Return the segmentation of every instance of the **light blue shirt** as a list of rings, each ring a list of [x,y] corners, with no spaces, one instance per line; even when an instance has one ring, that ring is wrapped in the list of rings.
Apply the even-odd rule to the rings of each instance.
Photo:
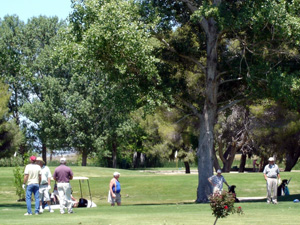
[[[221,175],[221,176],[214,175],[209,178],[209,179],[212,183],[216,185],[217,189],[218,187],[220,191],[221,190],[223,189],[223,182],[226,182],[225,178]]]
[[[269,164],[265,166],[263,173],[266,174],[267,177],[270,178],[277,178],[277,177],[279,173],[279,169],[277,165],[276,164],[270,165],[272,164]]]

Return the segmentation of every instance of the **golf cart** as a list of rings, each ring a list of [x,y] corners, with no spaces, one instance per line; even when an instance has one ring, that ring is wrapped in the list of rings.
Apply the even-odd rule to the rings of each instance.
[[[75,185],[74,186],[74,182],[77,181],[79,182],[80,196],[81,196],[79,200],[77,201],[74,199],[72,195],[71,194],[72,198],[74,207],[85,207],[89,208],[93,207],[97,207],[97,205],[93,202],[92,201],[92,197],[89,182],[89,178],[87,177],[73,177],[72,182],[73,183],[72,188],[72,190]],[[54,209],[59,209],[60,205],[59,204],[59,198],[56,185],[56,181],[54,187],[52,194],[51,192],[51,208]],[[86,182],[87,183],[89,194],[89,199],[87,199],[83,198],[83,189],[82,185]]]

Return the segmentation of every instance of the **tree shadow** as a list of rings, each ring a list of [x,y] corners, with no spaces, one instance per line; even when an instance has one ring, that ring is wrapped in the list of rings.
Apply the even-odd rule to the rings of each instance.
[[[282,196],[278,196],[277,200],[279,201],[277,202],[291,202],[295,199],[299,199],[300,201],[300,194],[292,194],[294,195]],[[253,198],[254,199],[244,199],[240,198],[242,199],[241,202],[266,202],[266,196],[265,198],[261,198],[257,199]]]
[[[13,203],[11,204],[0,204],[0,210],[6,208],[12,208],[17,209],[15,208],[24,209],[24,204],[17,203]]]

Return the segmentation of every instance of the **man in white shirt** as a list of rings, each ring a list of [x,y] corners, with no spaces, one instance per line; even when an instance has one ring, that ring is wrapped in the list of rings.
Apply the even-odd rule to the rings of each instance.
[[[44,213],[42,212],[44,211],[42,205],[43,201],[47,202],[47,204],[49,208],[49,212],[51,213],[55,212],[51,209],[51,203],[49,194],[49,190],[51,190],[51,179],[52,175],[50,170],[48,166],[46,166],[42,158],[41,157],[37,157],[36,162],[37,160],[37,164],[39,164],[41,168],[41,182],[39,188],[40,207],[40,213]]]
[[[280,179],[279,169],[277,165],[274,162],[274,158],[272,157],[270,157],[268,161],[269,161],[269,164],[265,166],[263,173],[266,181],[267,187],[267,202],[268,204],[272,202],[274,203],[272,204],[277,204],[277,185],[278,183],[277,178]],[[272,195],[273,192],[273,197]]]
[[[39,185],[41,181],[41,168],[39,165],[35,164],[36,160],[36,156],[31,156],[30,159],[31,163],[29,164],[25,167],[23,184],[22,186],[24,190],[27,183],[26,194],[27,213],[24,214],[25,216],[32,215],[31,203],[31,199],[32,193],[34,194],[35,202],[35,215],[39,215]]]

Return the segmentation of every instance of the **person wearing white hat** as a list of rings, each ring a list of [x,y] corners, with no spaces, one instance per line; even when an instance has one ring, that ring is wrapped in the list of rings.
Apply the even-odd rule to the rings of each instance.
[[[268,158],[269,164],[265,166],[263,173],[266,181],[267,191],[267,202],[268,204],[272,202],[273,204],[277,204],[277,185],[278,183],[277,178],[280,179],[279,169],[277,165],[273,162],[275,161],[273,157]],[[273,197],[272,195],[273,193]]]
[[[223,172],[219,169],[217,171],[217,175],[214,175],[208,178],[209,183],[213,186],[213,193],[220,193],[223,189],[223,183],[225,183],[229,189],[229,186],[224,177],[220,174]]]
[[[45,165],[45,163],[41,157],[37,157],[36,162],[40,165],[41,169],[41,182],[39,187],[39,191],[40,207],[39,213],[43,213],[43,201],[46,202],[47,202],[47,206],[49,207],[49,212],[52,213],[54,212],[52,208],[51,210],[51,204],[50,199],[51,201],[49,194],[49,190],[51,190],[51,179],[52,175],[50,170],[48,166]]]
[[[114,172],[113,175],[113,177],[110,182],[108,196],[108,202],[111,203],[111,206],[115,206],[115,201],[119,207],[121,204],[121,193],[120,195],[121,190],[121,186],[119,181],[120,173],[118,172]]]
[[[71,169],[67,166],[66,165],[66,158],[61,158],[60,161],[60,166],[57,167],[53,175],[53,179],[57,182],[57,189],[59,194],[60,202],[60,213],[63,214],[66,212],[64,210],[65,206],[68,210],[68,213],[73,213],[72,207],[71,190],[71,186],[69,182],[73,179],[73,173]]]

